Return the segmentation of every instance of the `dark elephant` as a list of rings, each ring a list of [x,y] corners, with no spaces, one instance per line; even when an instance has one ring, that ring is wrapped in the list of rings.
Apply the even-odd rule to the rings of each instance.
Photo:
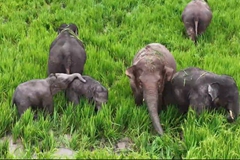
[[[208,4],[207,5],[207,1],[201,0],[192,0],[192,1],[188,3],[184,10],[182,14],[182,20],[186,29],[186,31],[189,37],[197,44],[197,35],[199,35],[203,33],[209,25],[212,19],[212,12]]]
[[[102,86],[100,82],[96,80],[89,76],[82,76],[86,81],[86,83],[84,83],[78,79],[76,79],[72,82],[69,85],[67,93],[66,91],[66,96],[70,102],[73,102],[75,106],[76,105],[79,104],[80,99],[83,97],[84,97],[89,100],[90,104],[91,103],[93,102],[95,105],[95,110],[99,111],[104,103],[107,103],[108,99],[108,90],[103,86]]]
[[[162,94],[164,87],[165,81],[170,81],[173,75],[176,71],[176,63],[174,57],[166,47],[158,43],[152,43],[147,45],[138,52],[135,56],[133,61],[133,65],[126,70],[125,74],[129,77],[130,81],[130,85],[134,95],[136,105],[143,105],[143,97],[147,104],[149,113],[154,127],[158,134],[163,135],[163,130],[161,126],[158,114],[158,110],[161,110],[162,104]]]
[[[45,110],[50,114],[52,114],[54,109],[53,102],[53,96],[62,90],[67,89],[68,85],[75,79],[79,79],[82,83],[86,82],[79,73],[70,74],[58,73],[52,73],[45,79],[38,79],[32,80],[19,84],[15,90],[12,100],[12,105],[16,105],[18,112],[20,116],[30,107],[34,109],[41,108]]]
[[[173,78],[172,78],[171,82],[166,83],[165,88],[163,95],[164,95],[164,106],[171,105],[177,105],[182,113],[186,113],[190,105],[196,112],[199,115],[205,108],[210,110],[219,108],[221,106],[225,108],[229,113],[227,120],[230,122],[234,121],[237,117],[239,113],[239,97],[238,88],[233,78],[227,75],[218,75],[214,73],[202,70],[202,69],[194,67],[189,67],[174,74]]]
[[[85,48],[82,42],[78,38],[78,29],[76,25],[75,24],[71,24],[67,25],[68,24],[63,24],[59,27],[58,31],[58,35],[57,37],[51,44],[49,52],[50,52],[48,62],[48,75],[51,73],[65,73],[69,74],[74,73],[78,73],[82,74],[83,72],[85,63],[87,58]]]

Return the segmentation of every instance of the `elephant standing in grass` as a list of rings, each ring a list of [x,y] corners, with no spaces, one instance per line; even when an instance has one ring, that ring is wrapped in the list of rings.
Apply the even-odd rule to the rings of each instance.
[[[84,97],[89,100],[90,104],[91,103],[93,102],[95,106],[95,110],[97,111],[101,110],[102,104],[107,103],[108,99],[108,91],[105,87],[101,85],[101,83],[89,76],[83,76],[83,77],[86,81],[86,83],[85,83],[78,79],[76,79],[72,82],[70,83],[68,88],[68,92],[66,92],[66,96],[70,102],[73,102],[75,106],[76,105],[79,104],[80,99],[83,97]]]
[[[78,78],[81,82],[85,83],[86,82],[79,73],[70,74],[58,73],[52,73],[45,79],[37,79],[28,81],[18,85],[13,95],[12,101],[12,105],[16,105],[18,112],[20,116],[30,107],[34,109],[41,108],[45,110],[50,114],[52,114],[54,109],[53,102],[53,96],[62,90],[67,89],[68,85],[75,79]]]
[[[82,74],[83,72],[85,63],[87,58],[84,45],[83,44],[78,38],[78,29],[76,25],[75,24],[71,24],[67,25],[68,24],[63,24],[59,27],[58,32],[58,36],[52,43],[50,47],[50,52],[48,62],[48,75],[51,73],[65,73],[69,74],[74,73],[78,73]]]
[[[148,108],[149,113],[154,127],[158,134],[161,135],[163,134],[163,130],[161,126],[158,114],[161,109],[162,105],[162,94],[165,86],[165,82],[170,81],[173,75],[176,71],[176,63],[174,57],[166,47],[158,43],[152,43],[147,45],[138,52],[135,56],[133,60],[133,65],[126,70],[125,74],[129,77],[130,81],[130,85],[134,95],[135,102],[138,106],[143,104],[143,99],[146,101]]]
[[[190,105],[195,111],[196,111],[198,115],[206,108],[211,110],[212,109],[216,109],[221,106],[225,108],[229,113],[227,119],[230,123],[235,120],[239,114],[239,95],[238,88],[233,78],[229,76],[225,75],[218,75],[214,73],[208,72],[196,67],[189,67],[174,74],[173,78],[172,78],[171,82],[166,83],[164,94],[164,105],[177,105],[181,112],[186,113]]]
[[[192,1],[188,3],[184,10],[182,14],[182,20],[185,26],[188,36],[197,44],[197,35],[199,35],[203,33],[209,25],[212,19],[212,12],[206,0],[192,0]]]

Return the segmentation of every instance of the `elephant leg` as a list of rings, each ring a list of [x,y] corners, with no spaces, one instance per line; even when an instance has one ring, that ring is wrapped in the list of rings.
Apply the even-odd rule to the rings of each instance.
[[[66,89],[65,94],[66,98],[71,102],[75,105],[74,106],[78,105],[80,102],[80,100],[78,94],[71,89]]]
[[[45,114],[49,114],[52,115],[54,111],[54,109],[53,98],[51,97],[46,98],[48,99],[44,99],[43,104],[43,108],[45,112]]]
[[[190,106],[195,112],[196,110],[197,115],[200,115],[205,108],[206,104],[204,102],[204,98],[200,96],[199,97],[190,99]]]
[[[135,103],[137,106],[141,106],[143,103],[143,94],[139,93],[135,93],[134,95]]]
[[[17,110],[20,118],[24,112],[30,107],[32,106],[27,102],[26,101],[24,102],[18,102],[20,103],[16,102]]]
[[[48,70],[47,68],[48,75],[51,73],[66,73],[64,65],[63,66],[62,62],[58,62],[61,61],[54,55],[50,55],[48,65]]]
[[[186,105],[188,106],[184,105],[178,105],[177,107],[180,114],[185,115],[188,111],[188,107],[190,106]]]

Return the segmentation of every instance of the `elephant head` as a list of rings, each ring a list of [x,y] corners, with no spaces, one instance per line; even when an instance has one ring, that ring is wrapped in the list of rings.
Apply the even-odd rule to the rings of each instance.
[[[58,29],[58,34],[59,34],[64,31],[67,30],[71,32],[72,31],[77,37],[78,35],[78,27],[75,25],[77,24],[71,23],[68,25],[64,23],[63,24],[62,23]]]
[[[148,108],[149,113],[154,127],[157,132],[161,135],[163,134],[163,130],[160,124],[158,113],[158,107],[162,107],[162,96],[164,85],[166,81],[170,81],[173,75],[176,71],[176,66],[175,61],[169,51],[164,50],[160,56],[156,54],[150,54],[142,55],[142,58],[138,59],[131,67],[127,68],[125,74],[129,77],[130,81],[130,85],[132,89],[134,96],[136,105],[140,105],[143,103],[143,99],[146,101]],[[152,47],[160,47],[158,45],[154,44]],[[141,56],[138,55],[136,56],[141,57]],[[150,45],[147,47],[151,47]]]
[[[228,110],[229,114],[227,118],[228,122],[232,122],[236,120],[236,119],[239,114],[239,96],[238,89],[235,82],[232,78],[228,76],[223,75],[219,78],[223,78],[219,81],[212,83],[208,85],[208,93],[210,96],[214,104],[218,106],[222,106],[226,109]]]
[[[105,88],[101,86],[97,86],[93,93],[93,99],[95,103],[97,111],[101,110],[101,108],[102,104],[103,104],[107,103],[108,99],[108,90]]]
[[[81,81],[85,83],[87,81],[80,75],[82,74],[76,73],[71,74],[59,73],[51,73],[47,78],[47,82],[49,83],[50,87],[51,94],[54,95],[60,91],[68,88],[68,86],[73,80],[77,78]]]

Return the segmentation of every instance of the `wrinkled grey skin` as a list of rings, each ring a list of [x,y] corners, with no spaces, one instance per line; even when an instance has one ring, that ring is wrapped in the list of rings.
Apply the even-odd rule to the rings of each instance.
[[[78,79],[76,79],[71,83],[69,85],[68,89],[66,93],[66,96],[70,102],[73,102],[75,106],[76,105],[79,104],[81,98],[84,97],[89,100],[90,104],[91,103],[93,102],[95,105],[95,110],[97,111],[101,110],[102,104],[107,103],[108,99],[108,91],[105,87],[101,85],[102,84],[89,76],[82,76],[86,81],[86,83],[84,83]]]
[[[68,85],[76,78],[82,81],[82,82],[86,82],[79,73],[70,74],[58,73],[54,73],[56,74],[51,74],[45,79],[38,79],[32,80],[19,84],[16,89],[13,95],[12,102],[13,106],[15,104],[17,108],[18,112],[20,116],[30,107],[33,109],[41,108],[47,111],[47,113],[52,114],[54,110],[53,101],[53,96],[62,90],[67,89]]]
[[[208,4],[207,5],[207,1],[201,0],[192,0],[192,1],[188,3],[184,10],[182,14],[182,20],[184,24],[187,34],[191,39],[192,40],[197,44],[197,35],[199,35],[203,33],[209,25],[212,19],[212,12]]]
[[[143,97],[146,102],[151,119],[154,127],[158,134],[161,135],[163,134],[163,130],[161,126],[158,113],[162,106],[162,93],[164,88],[165,82],[170,81],[173,75],[176,71],[176,63],[174,57],[166,47],[158,43],[152,43],[147,45],[138,52],[135,56],[133,61],[133,65],[126,70],[125,74],[129,77],[130,83],[131,88],[133,92],[136,106],[139,106],[143,104]]]
[[[51,73],[65,73],[69,74],[74,73],[78,73],[82,74],[83,72],[85,63],[87,58],[84,46],[82,42],[78,39],[78,29],[76,25],[75,24],[71,24],[67,25],[68,24],[63,24],[59,27],[58,31],[58,35],[56,39],[51,44],[49,52],[50,52],[48,62],[48,75]]]
[[[174,74],[174,75],[170,83],[166,83],[164,93],[164,102],[165,106],[170,105],[177,105],[182,113],[186,113],[190,105],[195,111],[196,111],[198,115],[205,109],[213,110],[211,109],[217,109],[221,106],[227,110],[229,114],[227,118],[229,122],[235,121],[239,113],[239,97],[238,88],[233,78],[229,76],[225,75],[218,75],[214,73],[205,71],[199,68],[193,67],[189,67]]]

